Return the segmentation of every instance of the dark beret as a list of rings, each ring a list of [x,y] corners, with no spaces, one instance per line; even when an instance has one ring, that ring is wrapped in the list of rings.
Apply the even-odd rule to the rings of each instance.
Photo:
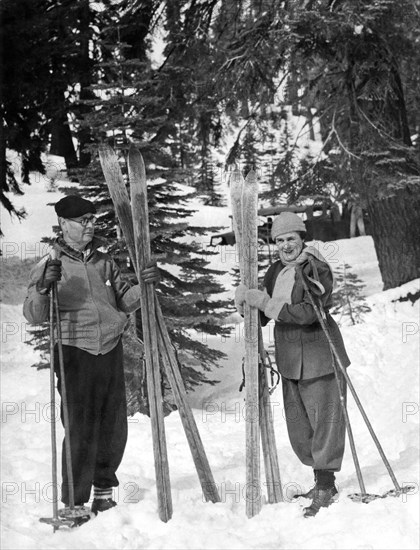
[[[82,198],[76,195],[70,195],[65,197],[56,203],[54,207],[56,212],[59,217],[68,218],[76,218],[88,213],[96,214],[96,208],[94,204],[90,201]]]

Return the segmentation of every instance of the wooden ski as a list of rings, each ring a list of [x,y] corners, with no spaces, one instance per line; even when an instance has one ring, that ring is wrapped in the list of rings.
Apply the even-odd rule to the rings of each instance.
[[[113,149],[107,145],[100,145],[99,152],[100,161],[107,185],[123,234],[125,238],[128,251],[135,270],[137,275],[137,264],[133,220],[129,195],[127,191],[122,172],[120,167],[118,158]]]
[[[158,500],[159,516],[164,523],[172,517],[172,503],[167,452],[164,422],[163,404],[161,386],[160,362],[153,286],[143,282],[140,275],[143,270],[150,264],[151,258],[146,176],[143,160],[140,154],[136,149],[130,148],[128,158],[128,165],[130,185],[132,214],[134,231],[138,279],[141,289],[141,312],[146,364],[148,397],[151,422]]]
[[[245,388],[246,392],[245,403],[246,435],[246,513],[249,519],[260,512],[262,503],[260,471],[260,451],[259,440],[260,436],[259,421],[258,344],[258,309],[245,304],[244,313],[245,363]],[[257,225],[258,186],[255,172],[251,171],[244,182],[241,172],[237,168],[232,174],[230,182],[235,235],[239,257],[241,282],[249,288],[258,288]]]
[[[254,413],[258,415],[265,470],[268,499],[268,503],[273,503],[283,501],[282,489],[273,422],[265,364],[266,358],[259,321],[255,325],[255,313],[248,307],[248,315],[253,316],[250,320],[245,310],[245,332],[247,360],[245,372],[246,401],[251,403]],[[251,171],[245,182],[239,169],[232,173],[230,180],[232,209],[236,244],[239,256],[241,283],[245,284],[250,288],[257,288],[258,284],[257,247],[257,216],[256,212],[257,194],[257,185],[255,173]],[[260,489],[259,441],[256,427],[252,422],[248,422],[247,429],[246,461],[247,465],[247,487],[255,488],[255,496]],[[260,511],[259,504],[247,498],[247,516],[251,517]],[[250,227],[251,223],[255,229],[253,233],[245,231],[245,227]],[[258,391],[258,400],[255,404],[255,391]],[[248,197],[244,202],[246,184],[248,187],[246,193]],[[252,379],[248,374],[248,370],[252,370]]]
[[[197,472],[205,499],[214,503],[221,501],[197,426],[191,409],[188,403],[185,387],[180,371],[176,355],[168,334],[157,296],[155,296],[157,321],[159,330],[158,334],[160,347],[165,371],[169,381],[180,416]]]
[[[236,168],[232,173],[230,177],[231,203],[233,221],[233,225],[235,236],[236,250],[238,255],[239,261],[240,278],[241,284],[244,284],[244,273],[243,258],[242,241],[243,243],[242,197],[244,181],[241,171]]]
[[[200,481],[205,499],[214,502],[221,502],[196,423],[187,399],[187,395],[180,371],[178,362],[166,326],[157,297],[154,293],[156,318],[158,330],[158,344],[164,368],[172,389],[176,403]],[[133,221],[129,198],[119,164],[118,159],[111,147],[104,145],[99,150],[101,163],[110,193],[126,242],[133,264],[137,267]],[[132,154],[132,161],[135,155],[141,158],[141,154],[135,148],[136,154]]]
[[[260,441],[259,408],[258,352],[258,319],[259,313],[258,309],[245,304],[245,320],[244,327],[245,349],[245,358],[246,400],[245,407],[246,429],[246,512],[249,519],[260,512],[262,504],[260,469]],[[242,203],[242,222],[243,234],[242,251],[244,284],[250,289],[258,289],[258,248],[257,221],[258,199],[258,186],[255,171],[249,171],[243,186]]]

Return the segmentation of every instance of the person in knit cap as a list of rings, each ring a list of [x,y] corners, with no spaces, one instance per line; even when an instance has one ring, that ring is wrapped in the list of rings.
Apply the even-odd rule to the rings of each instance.
[[[303,220],[293,212],[283,212],[272,221],[272,237],[277,246],[279,259],[270,266],[265,276],[263,290],[249,289],[244,285],[239,285],[235,294],[236,307],[241,314],[245,302],[259,309],[262,326],[274,319],[275,358],[281,376],[287,427],[292,448],[302,463],[313,468],[315,484],[311,490],[299,496],[313,499],[311,505],[303,510],[306,518],[316,515],[321,508],[329,506],[336,498],[335,473],[341,469],[345,443],[345,425],[330,347],[310,300],[302,286],[302,272],[310,278],[312,289],[322,302],[326,315],[330,334],[345,368],[350,364],[338,326],[328,313],[328,308],[332,306],[333,275],[329,265],[316,249],[305,245],[304,240],[306,229]],[[340,376],[341,389],[345,397],[346,387],[344,377]]]
[[[108,510],[117,504],[112,498],[112,488],[118,485],[116,471],[122,459],[127,439],[127,414],[121,337],[128,320],[128,315],[140,307],[140,285],[131,286],[122,279],[118,266],[108,254],[100,250],[107,242],[94,236],[96,207],[92,202],[74,194],[57,201],[55,208],[62,234],[53,244],[54,253],[43,258],[31,273],[28,291],[23,308],[25,318],[32,324],[41,324],[49,319],[49,291],[53,283],[57,283],[63,348],[64,370],[68,407],[75,506],[82,506],[89,501],[93,484],[94,494],[91,510],[94,514]],[[69,506],[69,484],[63,441],[62,468],[63,480],[61,498],[65,505]],[[148,285],[159,281],[159,270],[155,264],[142,271],[141,277]],[[56,348],[55,353],[55,369],[58,379],[57,388],[61,395],[62,384]]]

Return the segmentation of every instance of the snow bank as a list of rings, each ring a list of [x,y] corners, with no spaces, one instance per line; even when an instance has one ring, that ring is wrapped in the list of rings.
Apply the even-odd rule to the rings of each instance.
[[[26,326],[18,306],[3,306],[2,427],[2,546],[7,549],[72,548],[282,548],[317,549],[344,548],[408,549],[418,547],[418,494],[375,501],[368,505],[351,502],[345,495],[358,490],[351,454],[347,447],[342,472],[337,476],[341,492],[338,504],[320,512],[316,519],[303,519],[302,508],[308,501],[265,505],[259,515],[251,520],[246,520],[243,493],[245,480],[244,457],[245,423],[243,419],[243,395],[238,392],[241,375],[242,339],[238,337],[209,342],[228,353],[228,358],[213,375],[222,381],[213,388],[202,388],[191,397],[194,413],[223,502],[217,504],[203,503],[200,488],[178,414],[173,412],[165,421],[167,434],[174,509],[173,519],[166,524],[158,520],[149,418],[137,414],[129,423],[129,439],[124,459],[119,470],[120,486],[114,494],[119,506],[76,530],[52,534],[51,528],[38,522],[39,516],[51,516],[49,381],[48,371],[38,372],[28,367],[35,359],[33,349],[24,344]],[[418,488],[418,339],[409,331],[404,336],[402,323],[417,323],[419,316],[419,302],[392,302],[396,293],[388,292],[376,296],[364,324],[343,329],[350,357],[352,379],[400,484],[412,483]],[[308,489],[312,482],[310,470],[300,464],[290,448],[284,420],[280,388],[271,396],[283,486],[287,496],[298,488]],[[349,411],[367,489],[379,494],[394,487],[352,400],[349,397]],[[62,427],[58,425],[59,441],[62,436]]]
[[[245,422],[243,417],[244,395],[238,392],[243,350],[242,325],[238,322],[230,339],[208,338],[208,344],[226,352],[227,358],[212,375],[221,382],[213,387],[202,387],[189,398],[222,500],[219,504],[203,503],[200,487],[177,412],[165,419],[174,509],[173,519],[165,525],[158,519],[150,424],[148,417],[137,415],[130,419],[128,445],[119,472],[120,485],[114,496],[119,505],[76,531],[52,533],[52,528],[37,521],[42,516],[52,516],[51,494],[49,373],[28,368],[37,359],[34,350],[25,344],[27,328],[19,305],[2,306],[2,547],[6,549],[83,549],[250,548],[305,549],[418,549],[419,361],[418,332],[419,302],[397,300],[418,288],[418,280],[388,292],[381,292],[382,284],[371,237],[360,238],[323,244],[324,254],[333,265],[349,264],[366,285],[365,291],[371,310],[365,315],[363,324],[343,327],[343,334],[352,364],[349,371],[356,389],[400,484],[414,484],[414,494],[374,501],[369,505],[353,503],[346,495],[359,489],[350,450],[347,446],[342,471],[337,475],[340,494],[338,503],[320,512],[316,518],[303,519],[302,508],[308,501],[264,505],[260,514],[251,520],[246,519],[243,494],[245,481]],[[271,397],[283,487],[287,497],[298,488],[307,489],[313,484],[311,470],[299,463],[289,444],[284,417],[281,391],[278,387]],[[349,412],[367,490],[381,494],[393,486],[353,400],[349,397]],[[34,187],[26,197],[28,220],[13,227],[13,240],[10,236],[10,226],[2,227],[9,242],[34,243],[50,233],[55,216],[52,208],[44,206],[47,201],[54,202],[60,197]],[[227,209],[204,208],[191,219],[231,227]],[[225,270],[223,278],[233,299],[230,271],[237,258],[221,248],[211,261]],[[268,347],[273,343],[269,326],[263,333]],[[58,439],[62,439],[63,431],[58,423]]]

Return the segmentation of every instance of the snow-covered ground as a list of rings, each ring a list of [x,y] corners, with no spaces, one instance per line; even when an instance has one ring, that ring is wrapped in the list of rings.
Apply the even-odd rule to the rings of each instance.
[[[246,519],[243,493],[245,484],[245,422],[243,416],[244,396],[239,391],[243,345],[240,323],[229,339],[207,338],[209,345],[222,349],[228,357],[212,375],[221,382],[213,387],[203,387],[189,398],[222,499],[218,505],[204,502],[178,413],[172,413],[165,421],[168,446],[174,513],[172,520],[165,524],[158,519],[150,424],[148,417],[137,415],[130,419],[128,445],[119,471],[120,485],[114,496],[118,506],[78,529],[52,533],[52,528],[38,521],[40,516],[52,516],[51,496],[49,373],[28,368],[37,359],[34,350],[24,343],[27,328],[19,306],[2,303],[2,360],[1,383],[2,415],[2,549],[79,548],[139,549],[182,548],[234,549],[249,548],[319,549],[406,549],[419,548],[419,404],[419,302],[398,301],[399,297],[418,290],[419,280],[384,293],[374,248],[370,236],[320,245],[331,264],[346,262],[366,285],[364,291],[371,310],[360,325],[342,327],[342,331],[352,363],[350,376],[400,484],[414,484],[414,493],[361,505],[350,501],[346,495],[359,490],[349,446],[338,479],[340,497],[337,503],[311,519],[302,518],[302,508],[309,501],[287,502],[263,506],[261,513],[251,520]],[[12,227],[3,224],[3,252],[25,258],[25,250],[32,250],[44,235],[51,234],[51,225],[55,222],[53,208],[43,206],[60,198],[39,185],[28,189],[22,201],[28,211],[28,220]],[[308,489],[313,481],[310,469],[300,464],[290,447],[283,412],[281,391],[278,387],[271,397],[283,486],[287,498],[297,489]],[[349,396],[349,411],[367,491],[380,494],[394,487],[353,400]],[[212,225],[230,225],[228,210],[205,207],[196,216]],[[236,257],[221,249],[211,263],[228,272]],[[264,332],[267,344],[271,343],[271,328]],[[18,253],[11,254],[12,249],[10,243],[15,243]],[[62,439],[62,427],[58,424],[58,438]],[[229,285],[229,273],[222,278]]]

